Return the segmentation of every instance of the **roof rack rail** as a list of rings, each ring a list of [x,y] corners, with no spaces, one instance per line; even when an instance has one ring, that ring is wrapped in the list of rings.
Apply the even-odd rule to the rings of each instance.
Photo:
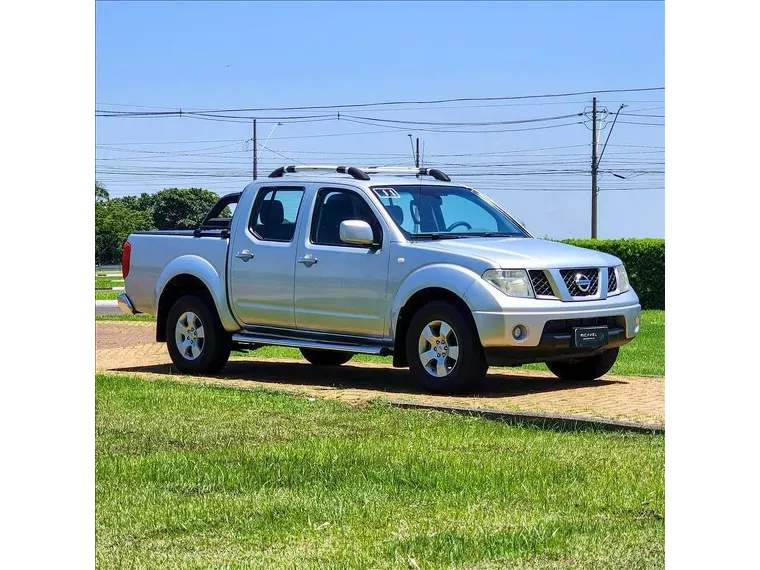
[[[368,173],[392,173],[405,174],[428,175],[438,180],[447,182],[451,181],[450,177],[440,170],[433,168],[414,167],[392,166],[387,167],[362,167],[362,170]]]
[[[414,174],[418,176],[431,176],[437,180],[447,182],[451,181],[450,177],[440,170],[432,168],[393,166],[389,167],[363,167],[359,168],[355,167],[323,165],[291,165],[289,166],[279,167],[269,174],[269,178],[276,178],[281,177],[286,173],[293,173],[307,171],[318,171],[335,172],[343,174],[348,174],[356,179],[365,181],[370,180],[369,174],[373,173],[404,174]]]
[[[282,177],[284,173],[294,173],[304,171],[328,171],[351,175],[355,179],[367,181],[371,178],[363,171],[355,167],[316,165],[289,165],[291,166],[280,167],[269,174],[269,178],[275,178]]]

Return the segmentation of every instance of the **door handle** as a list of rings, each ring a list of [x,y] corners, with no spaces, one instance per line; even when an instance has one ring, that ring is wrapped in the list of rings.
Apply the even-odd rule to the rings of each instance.
[[[306,255],[302,257],[297,259],[297,262],[305,265],[309,267],[317,263],[318,259],[311,254],[306,254]]]
[[[234,256],[236,257],[243,260],[245,262],[249,261],[250,259],[254,257],[254,254],[250,252],[251,251],[247,249],[243,249],[243,250],[239,252]]]

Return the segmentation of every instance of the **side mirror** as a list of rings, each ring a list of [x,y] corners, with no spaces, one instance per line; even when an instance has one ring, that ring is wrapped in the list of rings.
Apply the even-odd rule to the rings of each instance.
[[[339,232],[339,236],[341,241],[346,243],[359,245],[372,246],[374,242],[374,237],[373,232],[370,226],[367,222],[360,220],[346,220],[340,223]]]

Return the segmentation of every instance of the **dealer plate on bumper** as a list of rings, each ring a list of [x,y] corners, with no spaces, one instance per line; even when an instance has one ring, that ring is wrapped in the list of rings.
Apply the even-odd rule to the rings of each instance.
[[[609,330],[607,326],[598,326],[594,327],[574,327],[574,346],[581,348],[597,348],[608,344],[609,340]]]

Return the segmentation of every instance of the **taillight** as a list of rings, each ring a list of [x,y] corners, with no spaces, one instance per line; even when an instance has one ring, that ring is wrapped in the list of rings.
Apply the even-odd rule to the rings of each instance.
[[[130,269],[131,245],[128,241],[124,243],[122,257],[122,272],[123,278],[126,278],[129,273]]]

